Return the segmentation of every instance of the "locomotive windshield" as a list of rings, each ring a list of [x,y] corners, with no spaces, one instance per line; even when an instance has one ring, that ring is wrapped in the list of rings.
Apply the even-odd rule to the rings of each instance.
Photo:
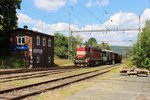
[[[79,55],[86,55],[86,51],[77,51],[76,54]]]
[[[85,47],[80,47],[76,48],[76,57],[79,58],[85,58],[87,54],[87,48]]]

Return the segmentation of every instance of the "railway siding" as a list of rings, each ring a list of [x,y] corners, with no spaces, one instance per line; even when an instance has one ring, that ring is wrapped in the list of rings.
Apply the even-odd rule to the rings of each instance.
[[[24,98],[24,97],[33,95],[38,94],[44,91],[53,89],[61,87],[75,82],[81,81],[81,80],[90,78],[104,73],[108,72],[113,69],[115,68],[113,68],[107,67],[109,68],[104,68],[104,69],[100,71],[101,70],[90,71],[92,72],[86,72],[74,75],[68,76],[63,77],[59,79],[55,79],[39,83],[28,85],[20,87],[17,87],[12,89],[4,90],[0,91],[1,94],[0,97],[3,97],[7,99],[12,99],[12,98],[18,100],[16,99]],[[14,95],[13,95],[10,97],[9,93],[10,94],[16,94]],[[20,92],[22,96],[16,96],[16,95],[20,95]],[[13,92],[14,90],[15,92],[15,93]],[[27,94],[28,93],[30,94]]]
[[[89,86],[75,93],[68,96],[67,98],[63,99],[64,100],[99,100],[150,100],[150,76],[141,77],[135,76],[121,76],[118,69],[116,71],[99,76],[94,80],[93,80]],[[48,100],[47,98],[46,100]]]
[[[59,72],[57,73],[58,70],[56,70],[56,73],[52,73],[50,72],[51,75],[46,75],[46,77],[43,73],[44,76],[40,77],[37,77],[25,79],[22,80],[22,77],[21,77],[19,78],[18,76],[18,79],[14,79],[15,80],[14,81],[10,81],[6,82],[5,79],[0,81],[5,81],[5,82],[1,82],[0,85],[0,90],[6,89],[8,88],[20,86],[27,85],[40,82],[56,78],[61,78],[59,77],[66,76],[76,74],[83,72],[91,71],[93,70],[102,69],[108,67],[106,64],[106,66],[102,66],[93,68],[94,67],[90,68],[92,67],[88,68],[90,67],[83,68],[79,68],[73,69],[75,68],[71,69],[73,68],[69,69],[64,69],[64,72],[60,73]],[[31,74],[35,73],[36,72],[32,72]],[[22,75],[26,74],[25,75],[28,73],[25,73],[23,74]],[[70,70],[69,72],[67,71]],[[10,76],[9,74],[8,77]],[[24,78],[25,78],[27,77],[23,77]],[[12,79],[9,80],[14,80]],[[17,75],[19,75],[18,73]]]

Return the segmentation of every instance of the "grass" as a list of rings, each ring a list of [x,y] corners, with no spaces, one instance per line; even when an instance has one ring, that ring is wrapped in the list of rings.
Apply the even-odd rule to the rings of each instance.
[[[84,86],[86,85],[76,84],[72,84],[74,85],[67,86],[67,87],[56,90],[51,91],[44,93],[43,93],[39,95],[32,99],[35,100],[64,100],[65,97],[69,97],[68,96],[77,92],[86,87]]]
[[[68,66],[66,65],[70,66],[68,65],[73,65],[73,61],[68,59],[63,59],[55,58],[54,61],[55,66]]]
[[[124,60],[124,64],[127,66],[124,67],[128,68],[131,68],[135,66],[133,64],[131,58],[131,57]]]
[[[12,87],[21,86],[30,84],[44,81],[45,79],[45,81],[48,80],[58,78],[63,76],[67,76],[81,73],[95,70],[100,69],[108,66],[102,66],[100,67],[86,68],[82,68],[79,70],[77,70],[70,72],[63,73],[51,75],[43,77],[35,78],[33,78],[25,80],[18,80],[10,82],[0,83],[0,89],[7,89],[9,86],[9,88]]]
[[[88,87],[89,86],[93,85],[97,82],[100,82],[101,77],[102,78],[106,78],[107,76],[107,78],[112,76],[112,74],[103,74],[105,75],[95,77],[95,78],[88,80],[87,80],[77,83],[67,86],[63,88],[51,91],[45,92],[39,95],[32,98],[30,99],[35,100],[66,100],[66,98],[73,94],[82,90],[83,89]],[[71,72],[64,73],[55,75],[52,75],[44,77],[37,78],[24,80],[21,80],[10,82],[3,84],[1,82],[0,87],[0,89],[5,89],[9,87],[9,88],[12,87],[20,86],[29,84],[38,82],[50,79],[57,78],[63,76],[71,75],[83,72],[85,72],[93,70],[100,69],[108,66],[101,66],[101,67],[85,68]],[[114,70],[110,73],[117,73],[119,72],[117,68],[116,70]]]
[[[32,98],[34,100],[67,100],[68,97],[86,88],[90,86],[95,85],[95,83],[102,81],[100,80],[102,79],[109,78],[113,77],[114,73],[119,73],[119,69],[123,66],[121,65],[122,66],[119,65],[120,67],[110,72],[111,73],[107,73],[100,76],[98,76],[89,80],[86,80],[81,82],[75,83],[66,87],[59,89],[51,91],[46,92]]]

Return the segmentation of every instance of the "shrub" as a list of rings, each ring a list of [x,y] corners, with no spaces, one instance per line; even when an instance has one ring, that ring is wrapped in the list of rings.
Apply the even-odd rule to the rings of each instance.
[[[25,68],[29,66],[29,63],[24,60],[19,58],[20,57],[1,57],[0,60],[0,68]]]
[[[133,67],[132,57],[130,57],[125,60],[125,65],[130,68]]]
[[[132,55],[133,60],[132,58],[132,60],[135,66],[142,68],[146,68],[150,69],[150,20],[148,21],[147,21],[145,26],[139,34],[138,40],[137,43],[133,46]]]

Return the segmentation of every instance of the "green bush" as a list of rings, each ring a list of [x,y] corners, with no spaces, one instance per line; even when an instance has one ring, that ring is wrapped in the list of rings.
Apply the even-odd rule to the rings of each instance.
[[[126,67],[129,67],[130,68],[134,66],[132,61],[132,57],[130,57],[126,59],[125,62]]]
[[[142,62],[142,66],[143,66],[148,69],[149,67],[150,69],[150,58],[145,58]]]
[[[0,60],[0,68],[25,68],[29,66],[29,63],[24,60],[19,58],[20,57],[1,57]]]
[[[146,21],[146,25],[145,26],[139,34],[138,40],[137,42],[133,47],[132,51],[132,55],[131,55],[133,59],[132,60],[134,65],[141,68],[145,68],[150,69],[150,20],[148,21]]]

